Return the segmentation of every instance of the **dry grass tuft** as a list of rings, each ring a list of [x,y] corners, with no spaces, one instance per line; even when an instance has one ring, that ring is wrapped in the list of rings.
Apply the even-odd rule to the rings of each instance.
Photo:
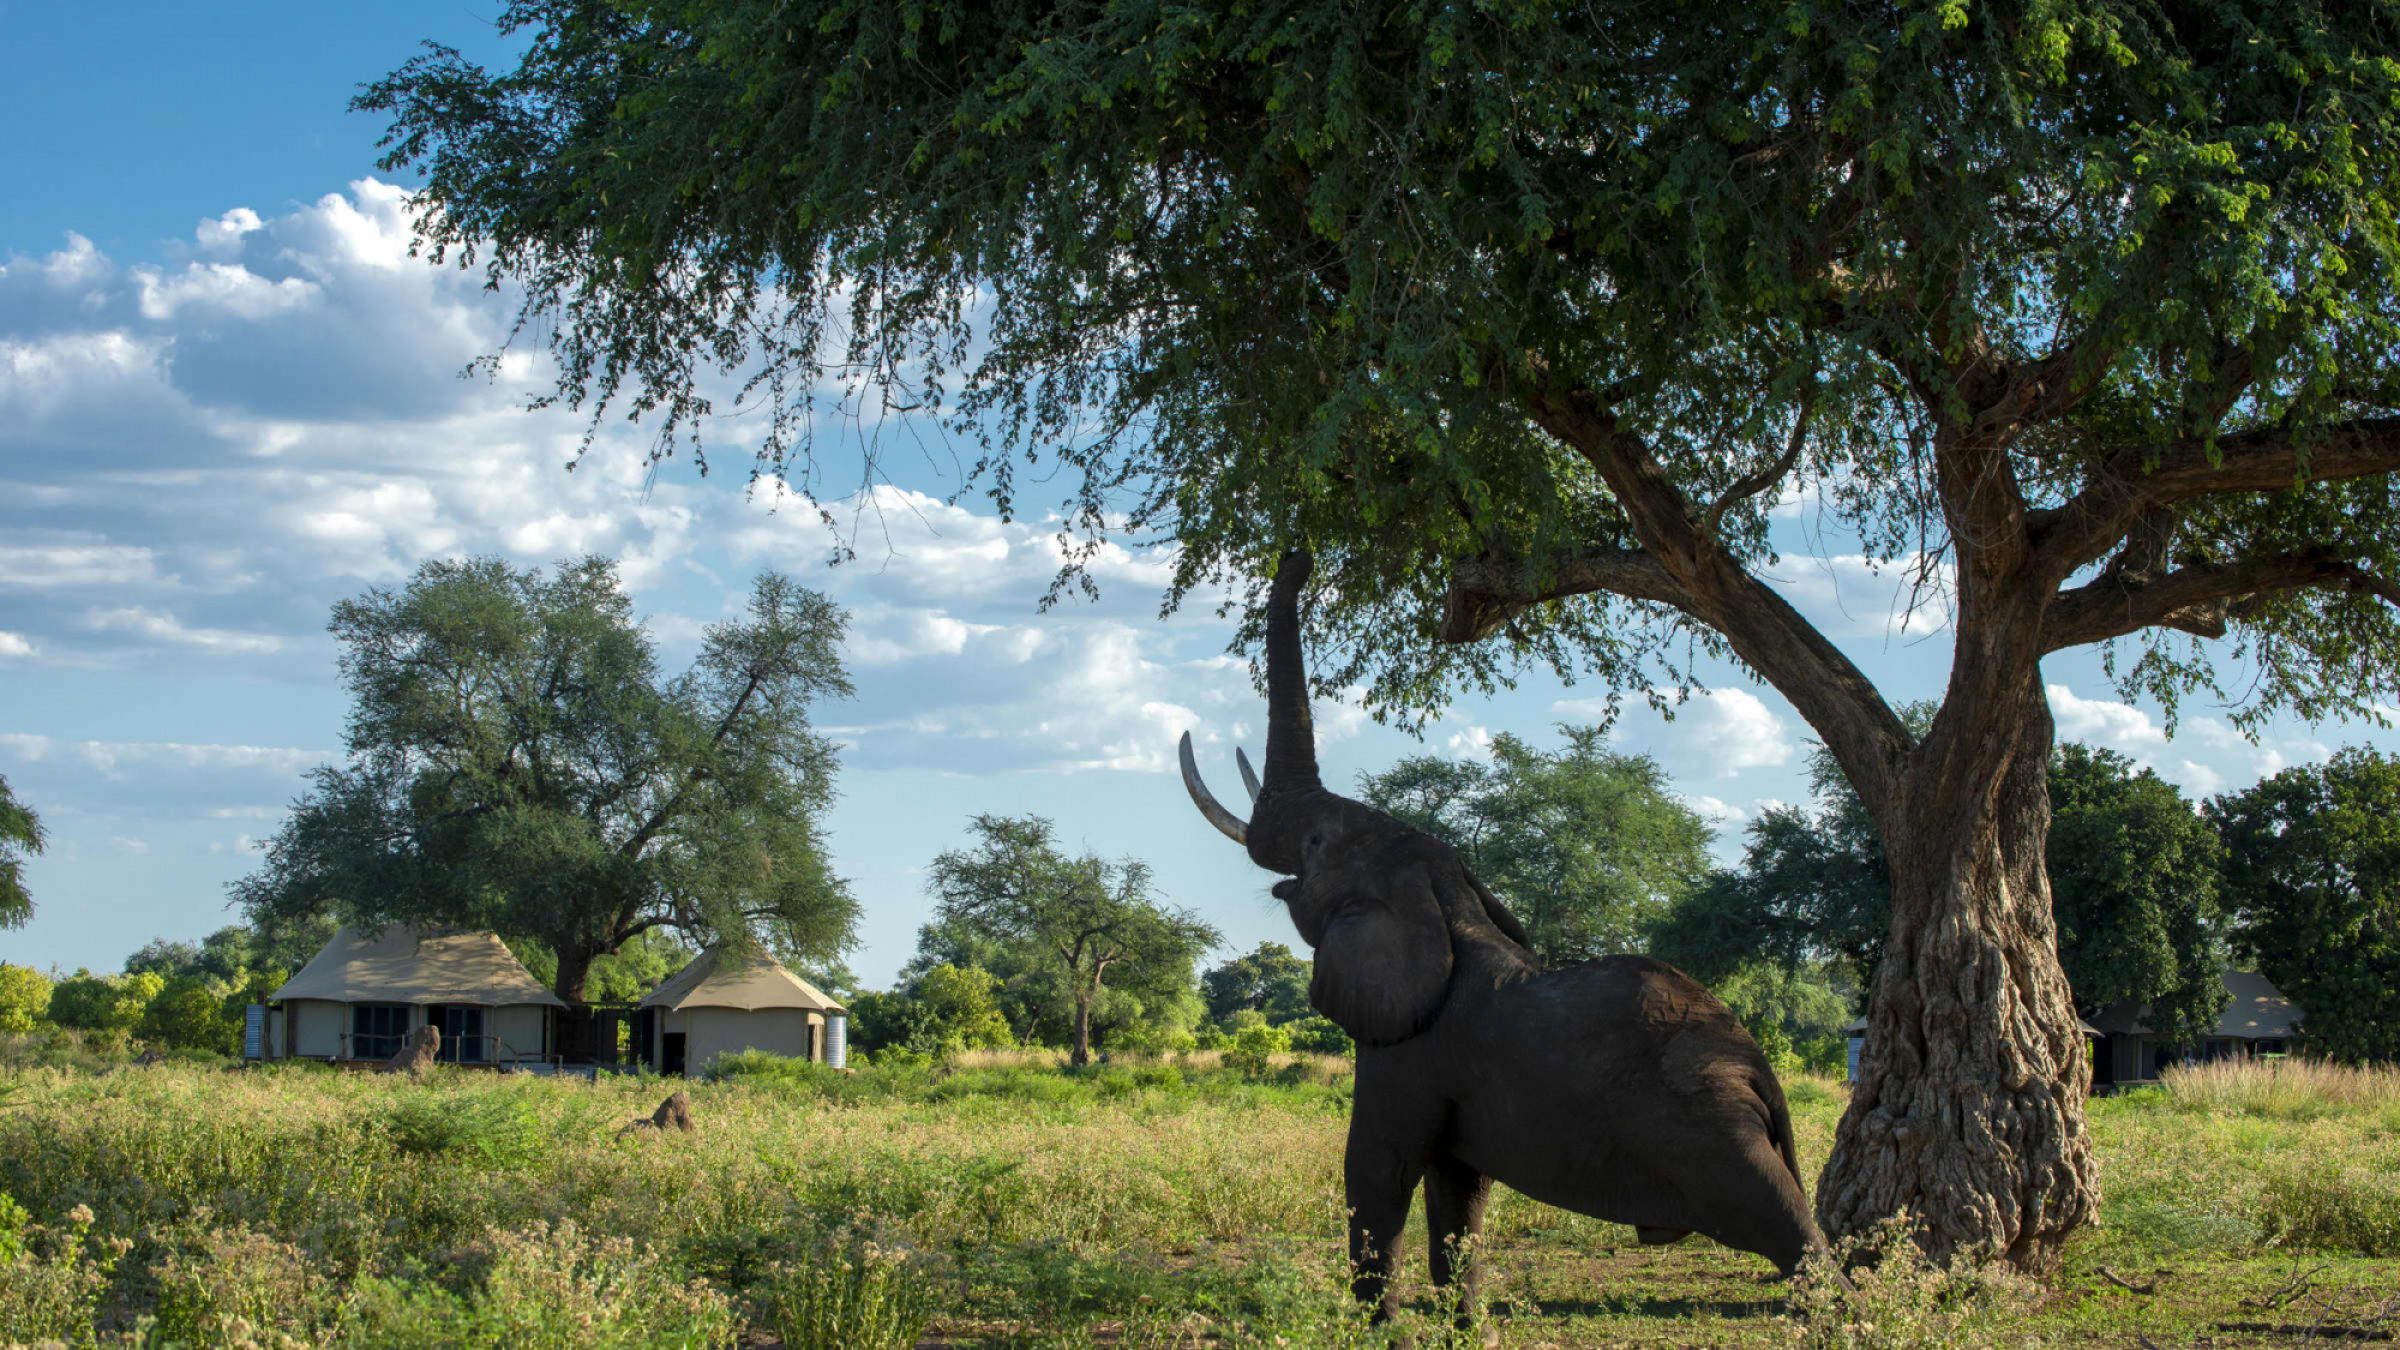
[[[2400,1066],[2351,1066],[2323,1060],[2294,1057],[2277,1060],[2227,1060],[2198,1065],[2169,1067],[2161,1076],[2160,1085],[2180,1108],[2213,1114],[2261,1116],[2278,1119],[2303,1120],[2350,1112],[2372,1113],[2400,1109]]]

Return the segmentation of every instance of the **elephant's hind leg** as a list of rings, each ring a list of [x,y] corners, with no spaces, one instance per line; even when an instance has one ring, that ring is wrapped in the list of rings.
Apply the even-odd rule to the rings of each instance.
[[[1480,1295],[1482,1260],[1477,1248],[1492,1182],[1474,1168],[1443,1154],[1431,1160],[1424,1180],[1431,1279],[1437,1291],[1450,1291],[1456,1300],[1457,1326],[1470,1328],[1481,1315]],[[1497,1327],[1486,1327],[1486,1344],[1497,1344]]]

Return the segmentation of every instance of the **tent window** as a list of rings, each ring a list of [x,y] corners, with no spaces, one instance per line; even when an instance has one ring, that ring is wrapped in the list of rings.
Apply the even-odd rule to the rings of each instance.
[[[352,1005],[352,1057],[362,1059],[388,1059],[397,1053],[408,1032],[408,1008],[404,1005],[374,1004]]]
[[[429,1022],[440,1030],[442,1039],[436,1056],[444,1062],[459,1063],[484,1063],[487,1059],[483,1007],[467,1005],[449,1005],[429,1009]]]

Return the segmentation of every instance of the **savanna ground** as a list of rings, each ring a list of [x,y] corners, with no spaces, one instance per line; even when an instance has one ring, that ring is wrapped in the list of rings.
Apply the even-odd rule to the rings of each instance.
[[[622,1133],[669,1090],[657,1079],[566,1081],[442,1071],[423,1082],[306,1067],[92,1066],[57,1043],[0,1045],[0,1220],[0,1341],[214,1345],[807,1345],[1358,1345],[1379,1343],[1351,1312],[1342,1284],[1338,1165],[1349,1099],[1343,1064],[1305,1059],[1262,1081],[1200,1058],[1067,1072],[1046,1061],[839,1073],[771,1060],[690,1088],[697,1134]],[[1700,1242],[1641,1249],[1626,1230],[1500,1193],[1486,1233],[1490,1309],[1508,1345],[1991,1344],[2134,1346],[2372,1343],[2400,1338],[2400,1076],[2286,1070],[2205,1073],[2091,1108],[2108,1187],[2104,1225],[2077,1242],[2055,1281],[1930,1274],[1899,1261],[1859,1272],[1857,1293],[1774,1282],[1762,1260]],[[1803,1078],[1789,1083],[1807,1174],[1821,1165],[1843,1102],[1841,1086]],[[1424,1285],[1419,1236],[1406,1257],[1417,1344],[1441,1344],[1448,1322]]]

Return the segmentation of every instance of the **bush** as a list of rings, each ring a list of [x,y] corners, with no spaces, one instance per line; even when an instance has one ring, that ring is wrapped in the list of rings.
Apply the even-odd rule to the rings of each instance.
[[[157,1289],[156,1336],[170,1345],[296,1348],[317,1344],[329,1328],[334,1305],[324,1276],[312,1271],[304,1254],[296,1247],[239,1224],[212,1230],[206,1209],[196,1212],[153,1273]]]
[[[639,1346],[715,1347],[733,1344],[739,1324],[729,1299],[706,1286],[678,1278],[667,1263],[624,1238],[590,1239],[570,1220],[553,1226],[539,1223],[517,1233],[490,1231],[479,1246],[489,1268],[480,1286],[466,1298],[413,1280],[363,1280],[334,1343],[401,1350],[470,1347],[476,1350],[634,1350]]]
[[[2400,1178],[2341,1158],[2328,1156],[2269,1177],[2261,1198],[2261,1226],[2269,1239],[2284,1247],[2367,1257],[2400,1257]]]
[[[403,1153],[430,1157],[455,1156],[493,1168],[528,1163],[542,1154],[549,1137],[531,1104],[518,1094],[496,1091],[453,1093],[425,1090],[398,1099],[384,1113],[383,1122],[394,1148]]]
[[[773,1267],[755,1295],[767,1327],[794,1350],[909,1350],[917,1344],[934,1315],[932,1274],[903,1250],[857,1237],[828,1244],[808,1263]]]
[[[89,1339],[102,1297],[108,1288],[115,1265],[129,1245],[121,1240],[105,1243],[93,1241],[90,1231],[95,1216],[82,1205],[71,1212],[64,1230],[32,1224],[24,1210],[5,1193],[0,1193],[0,1346]]]
[[[1290,1053],[1293,1039],[1284,1028],[1267,1026],[1262,1021],[1242,1026],[1234,1036],[1232,1045],[1224,1051],[1224,1060],[1227,1066],[1251,1078],[1265,1078],[1272,1070],[1274,1057]]]
[[[162,1047],[226,1054],[238,1052],[242,1028],[239,1020],[226,1016],[227,989],[218,981],[201,975],[183,975],[169,979],[141,1015],[137,1030],[145,1040]]]
[[[1836,1244],[1830,1254],[1810,1258],[1792,1284],[1788,1302],[1797,1343],[1812,1350],[1898,1350],[1994,1343],[2003,1324],[2033,1306],[2040,1286],[1997,1263],[1980,1265],[1961,1255],[1946,1269],[1932,1264],[1911,1237],[1916,1221],[1905,1210],[1872,1229]],[[1846,1269],[1850,1283],[1846,1288],[1839,1274]]]
[[[59,982],[52,990],[49,1017],[57,1026],[88,1031],[114,1031],[128,1034],[139,1024],[150,1003],[166,985],[163,977],[153,973],[130,976],[101,976],[80,968],[75,975]]]
[[[46,1020],[52,996],[52,982],[39,971],[29,967],[0,963],[0,1032],[28,1032]]]
[[[1345,1030],[1332,1020],[1321,1015],[1313,1015],[1287,1024],[1284,1028],[1289,1035],[1292,1049],[1299,1052],[1318,1054],[1343,1055],[1352,1053],[1355,1048],[1353,1040]]]

